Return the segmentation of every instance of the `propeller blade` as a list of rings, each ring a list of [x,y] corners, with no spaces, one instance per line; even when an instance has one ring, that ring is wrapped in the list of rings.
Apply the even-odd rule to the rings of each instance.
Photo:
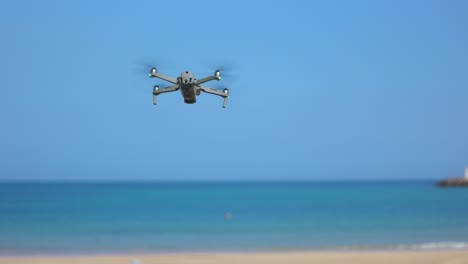
[[[235,71],[237,67],[232,62],[228,62],[224,61],[225,62],[213,62],[206,64],[209,65],[212,71],[218,70],[221,72],[221,76],[230,77],[235,75]]]

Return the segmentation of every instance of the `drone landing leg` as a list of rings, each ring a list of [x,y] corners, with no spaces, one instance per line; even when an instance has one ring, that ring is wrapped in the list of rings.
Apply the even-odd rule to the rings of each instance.
[[[157,96],[160,94],[164,93],[173,92],[179,90],[179,85],[175,85],[163,88],[164,89],[159,89],[159,86],[157,85],[155,85],[153,91],[153,104],[156,105],[157,103]]]
[[[224,98],[224,101],[222,107],[225,108],[226,108],[227,102],[229,98],[229,90],[226,88],[222,91],[215,89],[207,87],[201,86],[197,86],[201,89],[200,90],[206,93],[213,94],[213,95],[217,95]]]

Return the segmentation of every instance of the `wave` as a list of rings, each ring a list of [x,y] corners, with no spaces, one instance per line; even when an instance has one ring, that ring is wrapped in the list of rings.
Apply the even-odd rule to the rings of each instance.
[[[328,250],[360,251],[390,250],[391,251],[395,250],[400,251],[400,250],[407,251],[426,251],[449,250],[468,250],[468,242],[456,241],[443,241],[439,242],[428,242],[412,244],[398,244],[376,245],[359,245],[339,247],[330,247],[318,248],[319,251],[321,249]],[[316,247],[311,249],[317,249]]]
[[[424,243],[413,245],[412,249],[413,248],[415,249],[426,250],[467,250],[468,248],[468,242],[467,242],[445,241],[447,242],[432,242]]]

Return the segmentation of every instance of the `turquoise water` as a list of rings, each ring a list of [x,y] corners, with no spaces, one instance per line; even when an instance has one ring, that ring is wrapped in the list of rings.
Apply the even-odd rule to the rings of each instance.
[[[440,189],[435,187],[433,182],[312,182],[244,183],[206,183],[0,183],[0,254],[77,254],[145,252],[149,253],[191,251],[234,251],[257,250],[410,248],[429,249],[446,247],[451,248],[468,248],[468,189]],[[231,219],[226,218],[227,213],[232,215]]]

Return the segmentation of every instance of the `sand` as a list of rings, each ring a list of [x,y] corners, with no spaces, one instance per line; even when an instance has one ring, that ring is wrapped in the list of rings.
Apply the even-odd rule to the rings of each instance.
[[[377,252],[293,252],[271,253],[246,253],[230,254],[218,253],[196,254],[149,255],[96,256],[56,256],[24,257],[0,257],[0,264],[112,264],[147,264],[154,263],[177,264],[240,264],[254,263],[261,264],[274,264],[278,263],[291,264],[309,263],[332,264],[376,264],[380,263],[385,264],[406,264],[437,264],[468,264],[468,251],[421,251],[413,252],[401,251],[393,252],[389,251]]]

